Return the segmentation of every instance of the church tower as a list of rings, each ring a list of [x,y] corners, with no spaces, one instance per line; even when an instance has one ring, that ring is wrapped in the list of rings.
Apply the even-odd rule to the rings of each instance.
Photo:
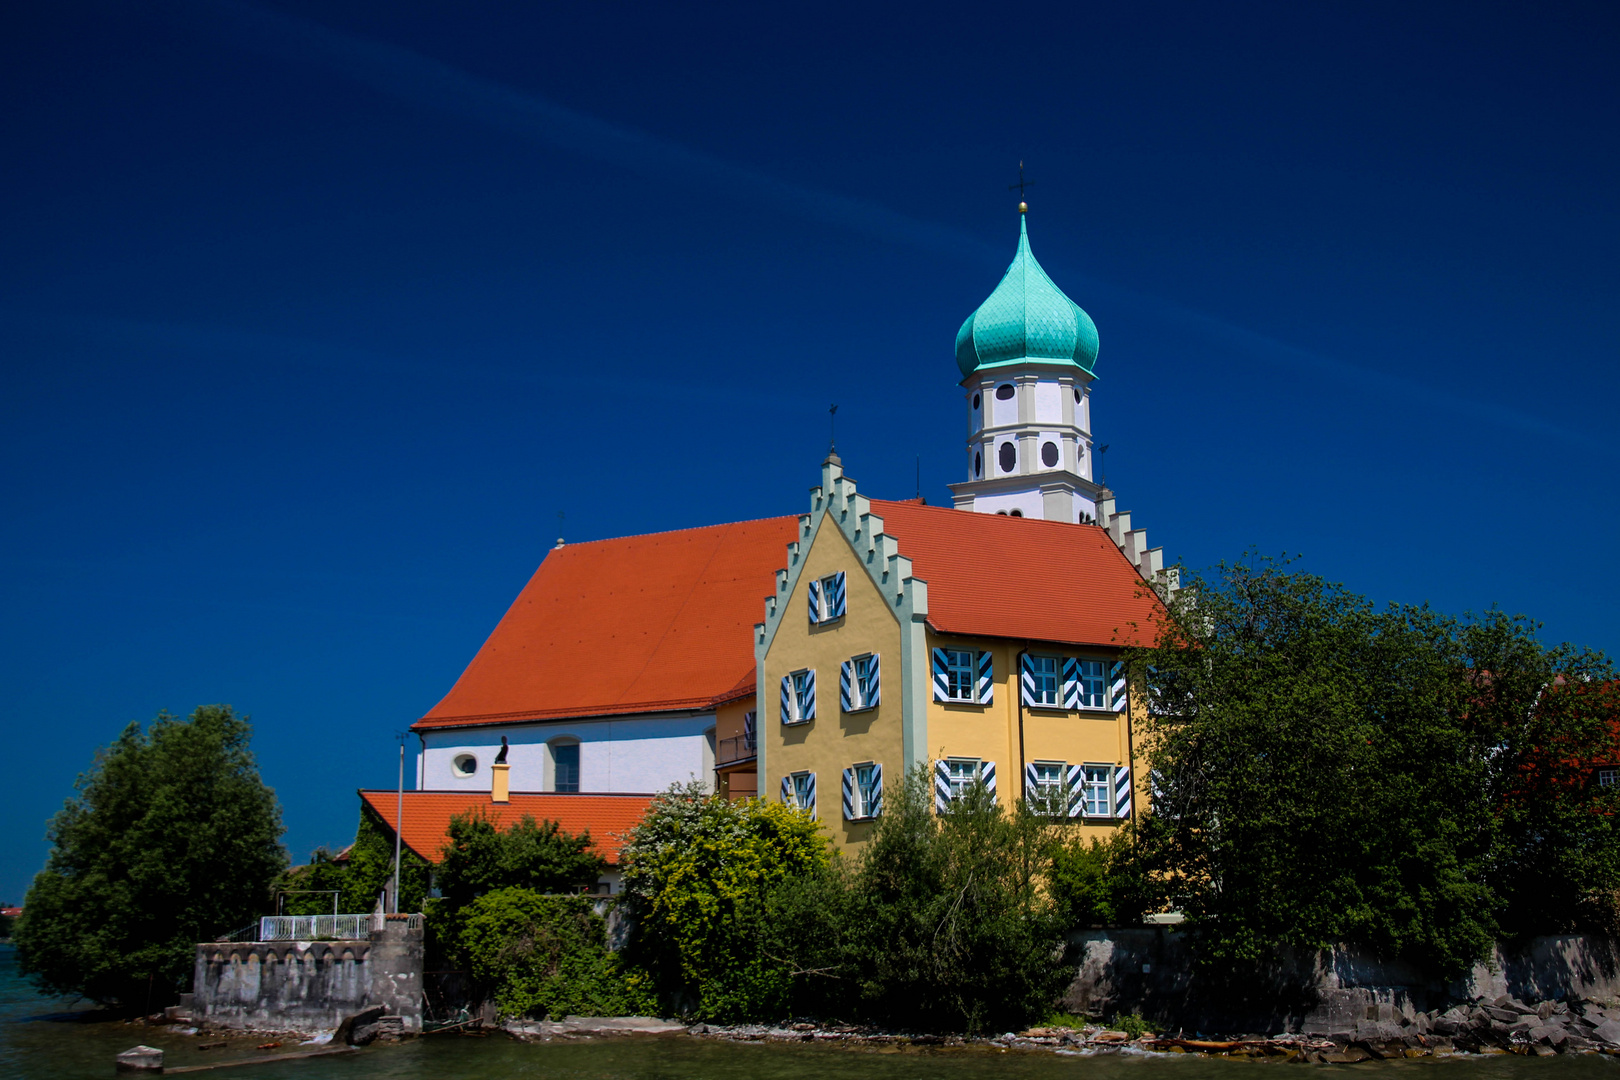
[[[1017,252],[999,285],[962,326],[956,338],[956,355],[968,408],[967,481],[949,485],[957,509],[1072,522],[1094,522],[1102,489],[1094,477],[1089,390],[1098,349],[1098,334],[1092,319],[1054,284],[1033,256],[1027,233],[1027,204],[1020,203],[1020,235]]]

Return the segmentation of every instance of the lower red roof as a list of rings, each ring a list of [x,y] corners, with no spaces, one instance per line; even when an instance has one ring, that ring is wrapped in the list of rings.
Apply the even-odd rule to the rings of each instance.
[[[401,843],[429,863],[439,863],[446,841],[451,817],[480,807],[498,827],[510,827],[527,815],[539,822],[554,821],[569,834],[589,832],[594,847],[615,867],[628,832],[642,819],[654,799],[653,795],[512,793],[508,804],[491,803],[488,792],[409,791],[404,793],[404,824]],[[388,790],[361,790],[360,797],[393,831],[399,794]]]

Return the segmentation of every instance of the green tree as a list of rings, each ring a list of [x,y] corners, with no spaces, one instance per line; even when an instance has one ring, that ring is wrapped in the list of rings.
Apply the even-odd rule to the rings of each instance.
[[[1073,928],[1140,925],[1142,917],[1162,904],[1158,882],[1138,856],[1133,831],[1128,824],[1110,834],[1106,839],[1086,838],[1077,833],[1054,840],[1047,879],[1051,897],[1066,926]]]
[[[75,794],[49,824],[52,852],[28,893],[16,936],[21,967],[44,990],[129,1007],[164,1004],[187,983],[193,966],[194,944],[251,922],[266,909],[270,885],[286,864],[279,807],[272,791],[262,783],[251,751],[249,722],[224,705],[200,707],[185,721],[162,712],[144,732],[133,722],[78,780]]]
[[[820,940],[836,915],[836,885],[830,878],[830,845],[808,813],[758,799],[732,802],[710,795],[696,783],[661,794],[631,835],[621,857],[624,874],[624,900],[634,924],[629,956],[647,973],[667,1010],[713,1020],[782,1019],[805,985],[830,977],[820,963],[805,964],[801,950]]]
[[[1147,630],[1154,645],[1130,651],[1133,678],[1150,696],[1144,743],[1152,760],[1153,809],[1138,819],[1139,854],[1199,930],[1206,960],[1257,961],[1277,945],[1318,948],[1345,941],[1416,962],[1435,975],[1454,975],[1485,955],[1501,927],[1505,889],[1535,830],[1504,829],[1529,747],[1545,740],[1522,730],[1553,719],[1537,709],[1538,694],[1559,676],[1602,676],[1607,667],[1597,656],[1541,648],[1528,624],[1493,613],[1478,621],[1447,618],[1424,607],[1394,606],[1382,610],[1337,586],[1268,559],[1227,566],[1179,594],[1165,623]],[[1590,741],[1571,731],[1573,755],[1590,749]],[[1595,884],[1588,874],[1577,893]]]
[[[509,828],[500,830],[481,808],[453,816],[435,877],[442,895],[452,908],[464,906],[481,894],[500,888],[516,887],[542,893],[571,892],[595,885],[607,867],[606,861],[595,849],[588,831],[578,835],[568,834],[554,821],[537,822],[527,814]]]
[[[351,894],[349,867],[346,860],[340,861],[335,853],[323,846],[312,852],[309,863],[288,869],[278,878],[273,890],[280,898],[280,913],[290,915],[314,915],[335,913],[333,892],[337,893],[338,912],[357,913],[371,908],[353,909],[343,907],[344,896]]]
[[[341,900],[344,913],[365,913],[373,911],[385,889],[391,887],[394,870],[395,839],[391,828],[368,806],[362,804],[355,840],[349,850],[347,871],[342,877],[344,891]],[[404,912],[423,911],[432,878],[432,866],[408,848],[401,846],[399,911]]]
[[[479,896],[460,911],[461,943],[471,977],[495,1000],[504,1016],[620,1015],[648,1011],[646,995],[636,991],[636,982],[625,978],[616,957],[607,948],[607,925],[586,896],[544,895],[528,888],[502,887]]]
[[[980,1032],[1018,1026],[1047,1014],[1068,973],[1058,961],[1067,927],[1042,883],[1056,825],[1021,805],[1004,811],[981,785],[973,787],[944,814],[935,813],[931,770],[923,764],[885,794],[883,812],[854,869],[845,911],[845,951],[858,1009],[872,1020],[900,1029]]]

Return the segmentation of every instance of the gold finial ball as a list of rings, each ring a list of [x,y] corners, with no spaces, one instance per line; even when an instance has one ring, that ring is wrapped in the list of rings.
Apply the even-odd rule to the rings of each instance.
[[[1020,201],[1018,208],[1020,213],[1027,213],[1028,207],[1027,202]]]

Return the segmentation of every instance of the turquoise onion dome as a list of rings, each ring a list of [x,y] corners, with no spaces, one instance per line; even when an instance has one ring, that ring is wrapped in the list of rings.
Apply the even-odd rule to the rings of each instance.
[[[996,289],[963,324],[956,337],[956,358],[964,379],[977,370],[1022,362],[1073,363],[1091,376],[1099,348],[1098,332],[1091,318],[1053,283],[1031,252],[1024,215],[1020,213],[1020,237],[1016,255]]]

